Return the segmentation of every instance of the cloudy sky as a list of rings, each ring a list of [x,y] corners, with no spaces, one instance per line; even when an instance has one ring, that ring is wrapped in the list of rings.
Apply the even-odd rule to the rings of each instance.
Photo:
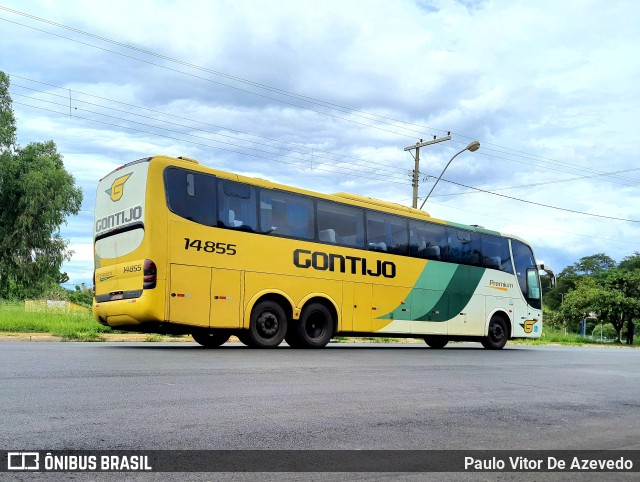
[[[505,231],[529,240],[538,258],[558,271],[584,256],[604,252],[618,261],[640,249],[640,159],[637,146],[640,123],[640,3],[632,0],[576,1],[408,1],[213,1],[58,1],[0,0],[0,69],[10,75],[20,145],[53,138],[84,194],[83,209],[60,230],[76,254],[65,266],[72,283],[91,282],[93,208],[97,181],[118,165],[154,154],[185,155],[209,166],[324,192],[347,191],[410,205],[412,156],[402,148],[450,132],[453,139],[421,149],[420,196],[424,197],[449,159],[475,138],[482,144],[477,153],[463,152],[451,165],[424,207],[433,217]]]

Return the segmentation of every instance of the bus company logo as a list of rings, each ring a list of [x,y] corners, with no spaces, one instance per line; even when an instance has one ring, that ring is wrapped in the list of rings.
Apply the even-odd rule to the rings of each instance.
[[[538,332],[538,327],[533,325],[537,324],[537,320],[527,320],[523,323],[520,323],[520,326],[525,330],[523,331],[527,334],[531,334],[533,332]]]
[[[110,197],[113,202],[117,202],[122,198],[124,191],[124,185],[129,178],[133,173],[129,173],[114,180],[110,188],[105,191]]]
[[[377,260],[373,262],[364,258],[352,256],[343,256],[338,254],[326,253],[318,251],[312,252],[310,250],[296,249],[293,253],[293,262],[296,267],[305,269],[312,268],[316,270],[323,271],[357,274],[376,277],[395,278],[396,274],[396,266],[393,262]]]
[[[102,282],[106,281],[114,277],[115,275],[112,273],[114,272],[107,272],[100,276],[99,281]]]
[[[37,452],[7,452],[7,469],[15,471],[38,471],[40,468],[40,454]]]

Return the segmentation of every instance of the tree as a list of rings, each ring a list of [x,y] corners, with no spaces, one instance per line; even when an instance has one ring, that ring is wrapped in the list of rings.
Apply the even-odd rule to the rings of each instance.
[[[640,271],[640,252],[636,251],[633,255],[628,256],[623,259],[618,265],[619,269],[626,271]]]
[[[82,192],[75,184],[74,178],[67,171],[53,141],[31,143],[22,149],[16,143],[16,130],[12,104],[8,91],[9,81],[6,75],[0,71],[0,146],[2,150],[0,162],[0,257],[0,298],[14,298],[37,297],[63,277],[60,268],[64,260],[69,259],[71,254],[67,249],[67,241],[60,236],[59,228],[69,214],[78,214],[82,200]]]
[[[87,287],[85,283],[80,284],[75,286],[75,291],[68,291],[67,296],[69,300],[77,304],[88,307],[92,306],[94,294],[91,287]]]
[[[621,342],[621,334],[625,321],[640,316],[640,273],[629,274],[618,270],[612,270],[603,282],[587,277],[581,280],[576,287],[566,295],[558,313],[560,319],[569,324],[576,324],[589,313],[595,313],[598,321],[602,323],[610,323],[616,331],[617,341]]]
[[[9,151],[16,145],[16,125],[15,118],[12,107],[12,101],[8,93],[9,83],[9,78],[4,72],[0,71],[0,152],[4,157],[4,153]]]
[[[606,271],[615,267],[617,262],[602,252],[589,256],[583,257],[573,265],[574,273],[578,275],[587,275],[592,276],[599,275]]]
[[[602,253],[587,256],[582,258],[574,264],[567,267],[558,274],[556,286],[545,292],[544,300],[546,305],[553,310],[559,309],[564,295],[573,290],[584,277],[601,277],[605,275],[607,271],[616,267],[616,262],[606,254]]]

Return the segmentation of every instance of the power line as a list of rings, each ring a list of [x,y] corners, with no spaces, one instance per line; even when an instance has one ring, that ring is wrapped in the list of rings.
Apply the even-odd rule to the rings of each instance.
[[[407,170],[399,168],[393,168],[387,165],[348,155],[329,151],[296,143],[274,139],[256,134],[210,123],[199,120],[181,116],[171,113],[164,112],[91,94],[84,92],[66,88],[52,84],[35,80],[14,74],[9,75],[13,77],[71,92],[117,104],[138,109],[145,111],[168,116],[212,127],[214,127],[279,143],[291,145],[312,151],[303,154],[311,154],[315,157],[326,159],[330,158],[320,156],[316,156],[316,152],[332,155],[341,158],[335,160],[350,159],[355,160],[367,164],[367,166],[373,165],[382,166],[381,170],[396,173],[400,171],[404,173]],[[22,88],[41,93],[66,99],[68,99],[67,95],[61,95],[33,88],[18,84],[12,83],[12,86]],[[74,101],[118,111],[117,109],[99,104],[91,103],[74,97]],[[223,134],[197,129],[203,132],[209,132],[213,134],[263,145],[268,145],[252,141],[241,139]],[[143,117],[147,117],[128,111],[120,111]],[[153,119],[163,122],[169,122],[157,119]],[[189,125],[188,128],[194,128]]]
[[[464,187],[476,191],[547,208],[565,211],[588,216],[628,222],[640,223],[638,220],[632,220],[574,210],[526,200],[506,195],[444,179],[440,179],[444,182]],[[75,108],[81,111],[99,115],[110,118],[175,133],[182,135],[210,141],[212,140],[201,137],[166,128],[143,123],[81,108]],[[191,141],[184,139],[177,139],[179,140],[212,148],[284,163],[293,165],[304,168],[305,166],[295,163],[290,163],[280,160],[249,153],[241,152]],[[404,182],[394,181],[387,178],[383,179],[369,176],[362,176],[361,171],[334,166],[344,172],[336,172],[339,174],[349,175],[373,180],[390,182],[404,185]],[[17,94],[23,97],[57,106],[66,107],[66,105],[40,99],[36,99],[22,94]],[[117,127],[134,130],[172,139],[176,139],[171,137],[125,126],[117,126]],[[23,105],[61,114],[60,112],[32,105],[15,102],[16,104]],[[73,117],[109,125],[115,125],[92,119],[79,116]],[[222,141],[212,141],[224,144],[245,149],[244,147]],[[337,173],[331,169],[322,169],[318,167],[316,168],[319,170]],[[351,171],[361,173],[359,174],[353,174],[345,171]],[[294,156],[293,159],[298,160],[307,161]],[[257,150],[260,152],[271,154],[267,151]]]
[[[321,111],[283,100],[261,94],[235,86],[216,81],[212,79],[196,75],[191,73],[176,69],[136,57],[85,42],[24,24],[0,17],[0,20],[61,38],[83,45],[124,57],[151,65],[170,71],[186,75],[195,78],[219,85],[260,97],[278,102],[295,107],[349,122],[363,126],[373,128],[382,131],[410,138],[413,137],[408,135],[373,125]]]
[[[276,154],[271,152],[250,147],[241,146],[236,144],[224,141],[210,139],[205,137],[183,132],[154,125],[144,123],[133,120],[93,111],[76,107],[73,109],[89,113],[136,124],[161,130],[180,134],[186,136],[232,146],[242,149],[249,149],[267,154]],[[15,95],[57,106],[66,107],[66,104],[62,104],[51,101],[35,98],[18,93],[13,95]],[[320,163],[319,165],[327,165],[343,171],[351,171],[361,173],[365,171],[350,169],[344,167],[331,164],[326,164]],[[368,179],[382,180],[390,182],[396,182],[401,184],[405,184],[404,182],[392,181],[388,177],[382,178],[367,176]],[[282,157],[291,157],[295,160],[306,161],[308,160],[288,155]],[[232,152],[241,153],[245,155],[253,155],[245,152],[234,151]],[[332,170],[327,170],[331,172],[337,172]],[[318,169],[318,164],[314,167]],[[82,117],[75,116],[77,119]]]
[[[440,132],[445,132],[445,130],[390,118],[376,114],[368,113],[312,97],[295,93],[211,69],[145,49],[120,42],[88,32],[61,24],[33,15],[6,7],[0,5],[0,9],[47,24],[132,50],[218,76],[270,91],[299,100],[329,108],[371,121],[377,118],[377,122],[418,134],[423,134],[423,132],[396,125],[400,123],[406,125],[412,125]],[[360,122],[313,109],[279,99],[274,98],[202,77],[108,49],[40,29],[3,18],[1,20],[72,41],[84,45],[169,70],[251,94],[314,112],[372,128],[400,135],[406,135],[377,126]],[[567,166],[572,169],[586,170],[596,173],[603,172],[590,168],[568,163],[483,141],[484,149],[509,155],[531,159],[540,158],[544,162]],[[489,145],[512,151],[508,153],[485,147]],[[460,134],[454,134],[464,138],[471,139],[471,137]],[[631,178],[625,179],[636,183],[640,180]],[[514,162],[518,162],[508,158],[501,158]],[[463,143],[454,140],[458,145]]]
[[[188,143],[214,149],[276,162],[291,165],[301,169],[308,169],[307,166],[274,158],[238,151],[180,138],[164,135],[131,127],[102,121],[95,119],[74,115],[73,118],[88,121],[122,129],[125,129],[164,138]],[[405,185],[405,182],[393,181],[386,178],[378,178],[347,172],[342,172],[332,169],[314,168],[316,170],[377,181],[381,181]],[[14,101],[14,104],[21,105],[65,116],[69,115],[66,113],[32,105]],[[177,131],[151,126],[151,127],[178,133],[178,134],[187,135]],[[146,125],[137,122],[119,118],[121,120],[137,124]],[[305,159],[295,159],[306,161]],[[55,104],[61,106],[63,104]]]
[[[634,242],[596,236],[571,232],[549,227],[550,226],[540,226],[532,225],[529,227],[548,230],[570,235],[587,238],[613,242],[627,244],[636,246],[640,245],[640,242],[636,241]],[[434,202],[430,202],[430,204],[434,204],[440,206],[458,211],[465,212],[486,217],[487,213],[480,213],[456,207],[446,204]],[[521,222],[514,220],[492,215],[490,216],[492,220],[498,219],[507,222]],[[409,201],[407,198],[403,201]]]
[[[477,188],[445,179],[440,179],[444,182],[483,192],[489,194],[521,202],[557,210],[606,219],[636,223],[640,223],[640,220],[633,220],[584,212],[550,205],[522,199]],[[146,131],[130,127],[105,122],[79,116],[74,116],[74,118],[136,131],[149,134],[190,143],[225,151],[251,156],[291,165],[301,168],[306,167],[299,164],[249,153],[240,152],[224,148],[222,148],[184,139],[176,138]],[[354,174],[346,172],[338,172],[336,173],[378,181],[384,180],[388,182],[400,184],[406,184],[400,182],[364,176],[360,174]],[[18,102],[13,102],[17,104],[39,109],[63,115],[63,113],[49,109]],[[155,128],[159,127],[149,125],[99,113],[97,114]],[[184,135],[190,135],[168,129],[160,128],[160,129]],[[317,168],[320,170],[335,173],[337,172],[332,170]],[[62,104],[45,101],[52,104],[62,106]]]
[[[536,205],[542,207],[574,213],[589,216],[613,220],[636,223],[640,223],[640,220],[627,219],[603,215],[588,213],[581,211],[569,209],[522,199],[478,188],[477,188],[460,183],[444,179],[441,179],[441,181],[485,193],[521,202]]]
[[[315,151],[341,157],[343,159],[353,159],[360,162],[356,163],[350,163],[351,166],[356,166],[365,168],[368,172],[371,165],[382,166],[377,169],[391,174],[395,178],[404,177],[406,170],[398,168],[392,168],[385,164],[377,163],[363,159],[314,148],[310,148],[300,144],[282,141],[239,130],[213,124],[156,110],[103,97],[98,96],[80,91],[69,89],[65,89],[60,86],[27,78],[19,75],[11,75],[27,81],[52,87],[63,90],[67,90],[74,93],[133,108],[162,115],[174,117],[196,123],[228,130],[255,137],[262,138],[272,141],[296,146],[311,150],[311,153],[307,153],[270,145],[215,132],[208,131],[190,126],[186,126],[173,122],[155,118],[99,104],[88,102],[82,99],[74,98],[74,102],[78,102],[111,110],[186,128],[193,129],[219,136],[270,147],[277,149],[287,150],[301,154],[311,155],[315,158],[329,160],[334,160],[328,157],[315,155]],[[591,176],[584,176],[567,180],[553,181],[549,183],[560,182],[567,182],[575,179],[579,179],[591,177],[605,177],[620,173],[633,171],[638,169],[631,169],[622,171],[608,172],[604,172]],[[61,98],[68,99],[67,95],[61,95],[45,91],[14,83],[12,86],[21,88]],[[485,189],[494,191],[501,190],[509,190],[521,187],[530,187],[545,184],[543,183],[527,185],[507,188]],[[557,169],[545,168],[558,172],[570,173],[571,172]],[[533,164],[520,161],[513,160],[511,161],[531,165]],[[437,197],[451,196],[457,194],[444,194]],[[509,160],[509,159],[496,156],[491,156],[497,158]],[[333,165],[325,162],[316,164]],[[628,185],[630,184],[617,182],[617,184]],[[616,181],[608,180],[609,182],[616,183]],[[336,158],[336,162],[342,160]],[[363,162],[367,166],[361,166]],[[403,174],[398,174],[399,170]],[[476,193],[479,191],[472,191]]]
[[[488,188],[490,187],[483,188],[493,192],[500,191],[506,191],[540,186],[554,184],[577,181],[578,180],[589,179],[627,172],[638,171],[640,168],[629,169],[594,175],[582,176],[566,179],[551,181],[537,183],[533,183],[508,187]],[[460,192],[436,195],[432,195],[432,197],[448,197],[465,195],[470,194],[477,194],[482,192],[474,189],[473,191]],[[435,176],[426,176],[430,178]]]

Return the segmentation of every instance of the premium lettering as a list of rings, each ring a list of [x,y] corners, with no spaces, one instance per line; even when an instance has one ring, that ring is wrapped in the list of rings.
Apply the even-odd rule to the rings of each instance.
[[[357,274],[365,276],[392,278],[396,277],[396,266],[394,262],[377,260],[373,261],[366,258],[351,256],[345,256],[317,251],[313,252],[309,250],[297,249],[293,253],[293,262],[296,267],[305,269],[312,268],[316,270],[323,271]]]

